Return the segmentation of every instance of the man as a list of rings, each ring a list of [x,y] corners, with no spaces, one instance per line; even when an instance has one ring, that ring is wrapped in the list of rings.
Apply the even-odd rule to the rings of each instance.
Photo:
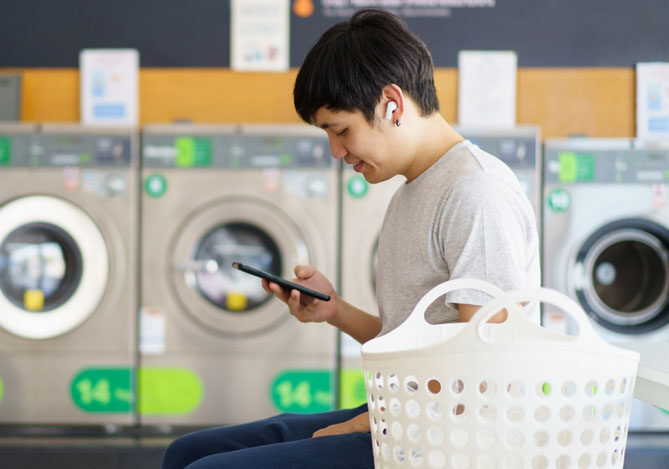
[[[297,76],[294,92],[295,107],[302,119],[323,129],[329,137],[333,157],[342,158],[371,183],[383,182],[398,174],[406,177],[406,183],[394,194],[384,221],[378,246],[377,291],[380,317],[373,316],[344,301],[320,272],[309,266],[296,266],[296,282],[332,296],[329,302],[301,296],[297,290],[284,291],[279,285],[262,280],[265,290],[287,303],[292,314],[302,322],[327,322],[363,343],[396,327],[404,321],[422,295],[439,283],[456,278],[479,278],[506,290],[539,284],[538,238],[532,206],[510,168],[458,135],[439,114],[431,57],[424,43],[410,32],[400,19],[382,10],[363,10],[326,31],[307,56]],[[202,431],[180,438],[167,449],[163,467],[192,469],[239,467],[252,468],[269,467],[372,468],[373,460],[367,406],[313,415],[287,414],[248,424]],[[429,310],[427,318],[435,322],[467,321],[490,298],[479,292],[462,291],[449,294],[445,303]],[[492,319],[504,320],[504,312]]]

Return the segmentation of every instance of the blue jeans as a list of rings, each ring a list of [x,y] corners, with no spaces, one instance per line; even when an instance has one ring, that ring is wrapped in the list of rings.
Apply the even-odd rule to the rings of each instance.
[[[370,433],[354,433],[312,438],[315,431],[333,424],[343,422],[367,411],[367,405],[356,408],[313,414],[283,414],[255,422],[245,424],[207,429],[184,435],[172,442],[165,452],[163,458],[163,469],[203,469],[242,468],[249,469],[272,468],[365,469],[374,467]]]

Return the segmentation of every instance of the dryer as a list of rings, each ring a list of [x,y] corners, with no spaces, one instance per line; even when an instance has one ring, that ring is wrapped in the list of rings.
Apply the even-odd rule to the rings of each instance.
[[[650,146],[628,139],[556,139],[545,142],[544,185],[544,282],[546,286],[565,292],[580,303],[598,333],[609,342],[640,351],[641,363],[651,365],[655,362],[665,360],[669,352],[669,210],[667,196],[669,181],[669,148]],[[631,430],[669,429],[669,418],[666,413],[634,399],[630,426]],[[543,321],[545,326],[574,334],[574,326],[559,312],[545,305]]]
[[[331,373],[335,363],[336,331],[327,324],[304,324],[294,319],[283,302],[265,293],[259,279],[232,268],[235,260],[290,279],[296,264],[312,264],[335,283],[337,247],[337,173],[325,133],[310,126],[241,126],[154,125],[143,128],[143,162],[141,291],[139,405],[140,420],[143,425],[207,425],[240,423],[269,416],[281,410],[303,412],[326,410],[332,407]]]
[[[387,207],[396,190],[406,179],[401,175],[379,184],[369,184],[362,175],[356,173],[348,166],[344,166],[341,189],[342,206],[341,293],[344,299],[355,306],[371,314],[378,314],[375,288],[376,254],[378,238]],[[541,203],[541,177],[540,132],[537,126],[521,126],[511,129],[480,129],[453,126],[458,133],[484,150],[500,158],[514,171],[524,188],[533,205],[539,226]],[[365,388],[361,372],[362,363],[359,343],[346,334],[342,334],[340,347],[342,373],[341,378],[341,407],[349,407],[366,400]]]
[[[134,372],[136,351],[137,269],[137,136],[132,130],[81,127],[76,125],[44,125],[39,131],[34,125],[0,125],[0,424],[54,425],[103,424],[134,425]]]

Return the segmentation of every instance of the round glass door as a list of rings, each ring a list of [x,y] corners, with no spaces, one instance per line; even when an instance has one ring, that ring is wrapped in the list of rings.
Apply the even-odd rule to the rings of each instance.
[[[232,312],[240,312],[256,309],[271,298],[262,287],[259,279],[233,268],[232,263],[237,261],[279,276],[282,270],[281,256],[278,246],[267,233],[253,225],[246,223],[228,223],[216,227],[204,236],[196,248],[193,260],[197,268],[194,274],[194,285],[205,299],[220,309]]]
[[[294,278],[292,270],[295,265],[313,262],[310,248],[314,243],[291,214],[267,201],[250,197],[226,197],[202,207],[185,220],[172,243],[172,255],[173,269],[170,276],[174,292],[182,310],[210,333],[240,336],[259,334],[273,330],[282,322],[291,317],[286,305],[264,291],[260,279],[231,267],[233,262],[240,262],[284,278]]]
[[[600,324],[614,331],[631,334],[651,331],[669,322],[669,230],[646,220],[626,220],[607,225],[589,237],[581,250],[577,260],[583,266],[584,284],[582,288],[576,289],[576,293],[583,306]]]
[[[77,327],[95,312],[107,288],[109,261],[107,245],[98,227],[84,211],[70,202],[52,196],[28,196],[11,201],[0,207],[0,326],[16,336],[32,339],[46,339],[63,334]]]
[[[81,252],[70,235],[57,226],[45,223],[31,223],[18,228],[9,234],[0,245],[0,292],[11,302],[18,307],[31,312],[43,312],[53,310],[69,300],[80,282],[82,269]]]

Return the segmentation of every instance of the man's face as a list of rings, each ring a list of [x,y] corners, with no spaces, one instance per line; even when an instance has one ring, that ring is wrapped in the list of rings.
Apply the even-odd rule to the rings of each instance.
[[[377,117],[373,125],[369,123],[360,111],[351,112],[343,111],[333,111],[323,107],[314,114],[314,123],[325,130],[328,135],[332,154],[336,159],[343,158],[346,163],[352,165],[354,170],[362,174],[368,182],[374,183],[382,182],[401,172],[389,133],[386,128],[393,124]]]

